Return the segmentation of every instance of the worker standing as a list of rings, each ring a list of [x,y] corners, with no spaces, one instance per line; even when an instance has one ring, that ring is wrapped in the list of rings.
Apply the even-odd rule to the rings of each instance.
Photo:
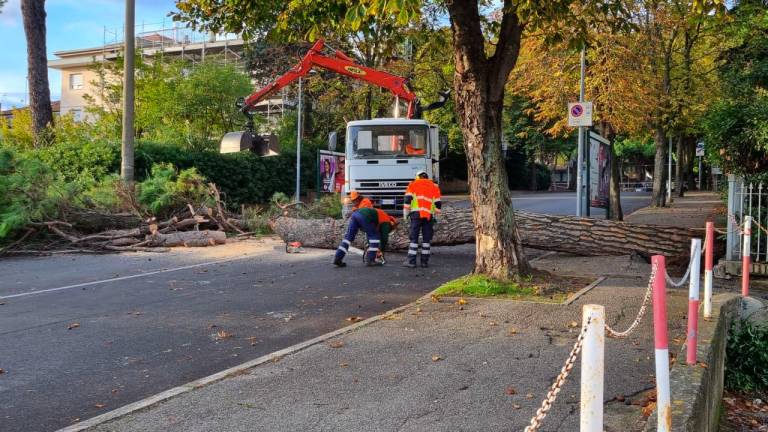
[[[433,226],[436,214],[441,210],[441,194],[439,188],[429,177],[425,171],[417,172],[417,178],[411,182],[406,190],[404,203],[403,214],[404,219],[410,219],[409,246],[407,258],[403,265],[410,268],[416,268],[416,259],[419,252],[419,237],[422,236],[420,263],[425,268],[429,266],[430,245],[433,235]]]

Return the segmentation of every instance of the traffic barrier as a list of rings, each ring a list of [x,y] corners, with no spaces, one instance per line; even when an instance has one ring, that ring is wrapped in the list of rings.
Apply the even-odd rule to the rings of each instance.
[[[751,239],[751,226],[752,220],[751,216],[745,216],[744,222],[743,235],[742,268],[742,296],[745,297],[749,296],[749,281],[751,257],[750,258],[751,251],[751,247],[750,243]]]
[[[662,432],[669,432],[671,428],[671,400],[669,378],[669,356],[667,330],[666,299],[666,290],[665,277],[666,273],[665,262],[665,257],[660,255],[652,256],[652,262],[658,269],[653,282],[653,305],[655,352],[655,363],[657,398],[657,410],[658,414],[657,431]]]
[[[583,306],[582,326],[586,328],[581,357],[581,387],[580,410],[580,432],[603,432],[604,369],[605,331],[605,306],[591,304]]]
[[[713,262],[714,240],[714,222],[708,221],[706,224],[705,249],[705,260],[704,283],[704,295],[703,314],[705,319],[710,319],[712,316],[712,301],[713,279]]]
[[[689,290],[688,320],[686,341],[687,347],[686,363],[692,365],[696,365],[698,324],[699,295],[700,283],[700,266],[701,244],[701,239],[691,239],[691,256],[695,258],[691,263]]]

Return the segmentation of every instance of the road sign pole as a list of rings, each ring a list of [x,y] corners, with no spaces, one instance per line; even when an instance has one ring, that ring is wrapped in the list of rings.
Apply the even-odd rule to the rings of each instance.
[[[584,127],[580,126],[578,130],[578,143],[577,150],[578,154],[577,163],[577,196],[576,194],[577,206],[576,213],[577,217],[582,217],[582,207],[584,204],[585,198],[588,199],[588,197],[584,197],[584,153],[585,149],[584,142]],[[585,69],[585,49],[583,46],[580,57],[580,88],[579,101],[584,103],[585,93],[584,83]]]
[[[703,157],[699,156],[698,173],[698,186],[699,190],[703,190],[702,179],[702,158]]]

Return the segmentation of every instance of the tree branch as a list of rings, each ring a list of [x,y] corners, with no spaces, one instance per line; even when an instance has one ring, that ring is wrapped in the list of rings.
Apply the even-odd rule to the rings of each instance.
[[[492,100],[501,100],[504,93],[504,87],[507,81],[509,74],[516,64],[521,44],[521,38],[524,25],[520,23],[515,6],[511,0],[504,0],[503,15],[498,40],[495,51],[490,60],[491,64],[489,70],[489,83]]]

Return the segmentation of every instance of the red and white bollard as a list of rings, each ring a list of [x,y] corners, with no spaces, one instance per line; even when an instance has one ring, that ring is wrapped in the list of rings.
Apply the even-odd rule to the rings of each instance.
[[[605,334],[605,307],[600,305],[590,304],[583,306],[582,326],[586,326],[586,331],[583,341],[581,356],[581,388],[580,411],[580,432],[603,432],[604,380],[604,356]]]
[[[655,363],[657,398],[657,432],[669,432],[671,428],[671,400],[669,374],[669,359],[666,306],[665,257],[660,255],[652,256],[652,264],[656,266],[656,272],[653,284],[653,304],[655,351]]]
[[[697,356],[698,311],[699,303],[701,245],[701,239],[691,239],[691,264],[689,280],[689,295],[688,318],[686,345],[687,346],[686,357],[686,363],[690,365],[696,365]]]
[[[714,222],[708,221],[706,224],[705,251],[704,291],[703,314],[705,319],[711,318],[712,314],[712,302],[713,280],[713,259],[714,237]]]
[[[752,220],[751,216],[745,216],[744,225],[742,260],[742,296],[745,297],[749,296],[749,282],[751,258],[751,228]]]

